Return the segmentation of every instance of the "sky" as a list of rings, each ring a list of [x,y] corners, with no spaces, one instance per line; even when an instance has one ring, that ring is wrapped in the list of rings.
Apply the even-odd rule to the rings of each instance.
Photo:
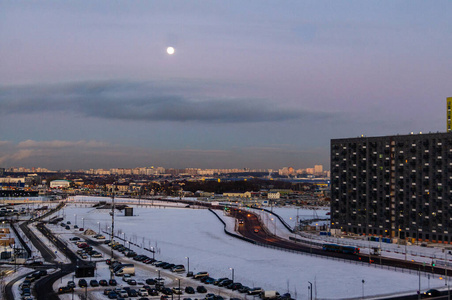
[[[450,1],[213,1],[132,1],[30,1],[0,1],[0,167],[22,166],[54,169],[127,168],[142,166],[162,166],[166,168],[281,168],[285,166],[304,169],[321,163],[329,170],[329,140],[336,138],[406,134],[413,132],[444,132],[446,128],[446,98],[452,96],[452,22]],[[176,52],[170,56],[165,50],[171,46]]]

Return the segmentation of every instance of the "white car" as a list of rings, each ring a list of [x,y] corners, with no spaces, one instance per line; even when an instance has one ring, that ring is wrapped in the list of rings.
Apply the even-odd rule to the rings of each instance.
[[[141,287],[138,291],[138,295],[143,297],[144,296],[149,296],[149,295],[146,289],[142,288]]]
[[[125,290],[120,290],[119,293],[118,293],[121,298],[127,298],[129,297],[127,291]]]

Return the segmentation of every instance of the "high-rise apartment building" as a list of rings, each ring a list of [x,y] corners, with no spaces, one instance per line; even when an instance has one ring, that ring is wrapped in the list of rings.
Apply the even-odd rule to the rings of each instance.
[[[314,173],[317,174],[322,174],[323,172],[323,165],[315,165],[314,168]]]
[[[447,98],[447,132],[452,132],[452,115],[451,111],[452,101],[452,97],[448,97],[450,98]]]
[[[331,140],[331,226],[342,231],[360,234],[417,239],[445,243],[452,243],[452,133],[434,133],[428,134],[404,135],[342,139]]]

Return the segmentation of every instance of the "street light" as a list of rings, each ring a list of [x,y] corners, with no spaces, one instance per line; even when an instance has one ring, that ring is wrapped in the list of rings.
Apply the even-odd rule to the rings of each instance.
[[[98,226],[98,234],[100,234],[100,222],[97,222]]]
[[[84,218],[82,216],[82,227],[84,230],[85,225],[84,227]]]
[[[158,278],[160,281],[160,270],[159,269],[155,270],[158,272]]]
[[[362,299],[364,299],[364,285],[365,281],[363,278],[362,283]]]
[[[185,257],[187,260],[187,273],[189,273],[189,257]]]
[[[77,225],[77,214],[74,214],[75,218],[75,225]]]
[[[154,247],[150,247],[153,257],[153,260],[155,260],[155,251]]]
[[[181,291],[180,282],[180,278],[177,278],[178,282],[178,289],[179,287],[178,295],[178,299],[180,300]]]
[[[309,282],[310,286],[308,286],[308,289],[310,293],[310,300],[312,300],[312,283],[308,281],[308,284]]]
[[[229,268],[232,272],[232,280],[234,283],[234,268]]]

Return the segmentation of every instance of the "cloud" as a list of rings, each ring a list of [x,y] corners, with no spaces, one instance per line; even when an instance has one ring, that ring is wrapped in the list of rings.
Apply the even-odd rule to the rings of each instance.
[[[18,148],[39,148],[43,149],[56,148],[67,148],[74,147],[93,148],[106,147],[107,145],[106,143],[95,141],[63,141],[59,140],[51,141],[42,141],[26,140],[17,144]]]
[[[191,85],[186,82],[150,82],[146,83],[118,81],[108,81],[104,82],[87,82],[40,86],[28,86],[0,87],[0,114],[31,114],[47,112],[65,112],[88,117],[118,120],[155,122],[156,121],[218,123],[242,123],[275,122],[292,120],[328,118],[330,114],[326,113],[309,111],[282,106],[279,101],[272,101],[264,99],[215,97],[208,97],[203,94],[203,90],[210,88],[209,83],[201,83],[194,80]]]

